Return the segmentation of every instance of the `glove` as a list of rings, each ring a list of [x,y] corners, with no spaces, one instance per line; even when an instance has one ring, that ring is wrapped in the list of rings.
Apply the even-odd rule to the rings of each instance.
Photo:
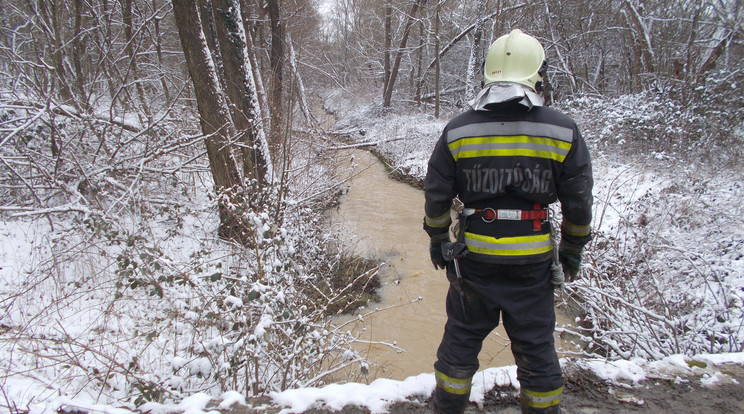
[[[446,269],[446,262],[443,256],[442,251],[442,243],[449,240],[447,232],[443,235],[433,236],[430,241],[430,257],[435,269]]]
[[[582,261],[582,250],[583,246],[568,242],[562,240],[559,247],[559,260],[562,265],[566,283],[567,282],[572,282],[577,279],[577,277]]]
[[[430,257],[435,269],[446,269],[446,263],[443,257],[441,248],[442,242],[438,241],[430,240]]]

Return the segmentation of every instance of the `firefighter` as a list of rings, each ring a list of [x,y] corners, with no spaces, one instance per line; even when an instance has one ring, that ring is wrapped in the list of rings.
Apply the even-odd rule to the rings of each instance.
[[[445,269],[450,285],[446,301],[447,321],[435,364],[436,387],[431,401],[436,413],[462,413],[468,403],[472,378],[478,368],[478,355],[484,339],[502,320],[510,340],[521,388],[520,397],[522,413],[559,413],[563,381],[553,338],[555,323],[554,288],[563,282],[552,278],[551,266],[563,271],[568,282],[575,278],[580,268],[583,247],[591,239],[590,230],[593,184],[590,154],[575,122],[558,111],[544,106],[541,92],[547,67],[544,49],[538,40],[517,29],[495,41],[488,50],[484,67],[484,86],[471,103],[472,108],[451,120],[444,129],[429,160],[425,184],[425,210],[424,229],[430,235],[431,258],[435,268]],[[548,205],[560,200],[562,217],[558,258],[554,260],[554,249],[548,217]],[[450,238],[451,208],[456,197],[465,206],[456,215],[459,219]]]

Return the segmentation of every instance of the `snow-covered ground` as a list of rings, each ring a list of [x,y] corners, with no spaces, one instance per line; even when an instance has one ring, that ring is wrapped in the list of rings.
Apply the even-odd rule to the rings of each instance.
[[[348,405],[364,406],[374,413],[385,413],[392,403],[408,401],[417,396],[429,396],[435,387],[435,381],[432,373],[425,373],[402,381],[379,379],[368,385],[358,384],[335,384],[320,388],[291,390],[272,394],[272,398],[288,412],[301,412],[313,408],[323,408],[333,410],[339,410]],[[720,370],[708,366],[730,363],[744,364],[744,354],[740,353],[733,354],[701,355],[689,358],[678,355],[651,362],[642,359],[610,361],[590,358],[574,361],[562,360],[562,365],[574,364],[576,368],[587,370],[606,382],[633,386],[649,378],[669,377],[687,381],[691,376],[704,384],[712,385],[718,382],[736,381]],[[487,393],[495,387],[505,387],[519,390],[519,383],[516,379],[516,366],[483,369],[475,375],[470,399],[472,403],[482,405]]]
[[[279,388],[282,363],[294,371],[320,350],[334,351],[340,364],[362,364],[341,342],[325,341],[328,327],[310,324],[290,312],[295,290],[280,288],[289,274],[297,284],[312,274],[310,263],[289,260],[296,252],[310,249],[300,236],[319,223],[300,223],[311,214],[296,207],[285,228],[259,212],[251,216],[267,249],[260,254],[233,257],[234,251],[214,239],[216,215],[203,191],[199,197],[178,200],[188,206],[169,216],[156,216],[149,222],[100,229],[108,238],[109,244],[91,244],[76,231],[51,231],[46,220],[5,219],[0,225],[0,289],[4,311],[0,315],[0,402],[9,411],[51,412],[63,408],[116,413],[134,411],[136,397],[168,401],[138,406],[156,413],[207,413],[244,399],[236,390],[247,384],[233,384],[230,354],[239,350],[244,356],[272,358],[269,326],[286,335],[292,323],[306,323],[304,332],[293,339],[294,349],[261,370]],[[580,101],[564,107],[579,123],[594,154],[596,237],[587,251],[585,278],[566,287],[565,297],[581,297],[586,305],[578,312],[575,326],[558,327],[580,345],[564,363],[584,368],[609,381],[636,383],[660,370],[694,376],[708,383],[726,380],[726,374],[711,367],[701,374],[695,360],[712,364],[741,363],[744,338],[744,223],[741,202],[744,190],[741,166],[689,162],[680,153],[696,150],[635,137],[630,133],[658,122],[660,109],[644,98],[628,97],[616,102]],[[436,120],[425,110],[406,109],[384,114],[371,96],[327,95],[326,105],[340,119],[336,128],[361,141],[380,142],[377,148],[401,173],[422,179],[432,147],[452,112]],[[395,402],[428,395],[435,385],[431,372],[399,381],[379,379],[368,385],[353,383],[316,386],[317,379],[292,372],[292,390],[270,393],[273,403],[292,413],[321,405],[332,410],[352,403],[380,413]],[[515,367],[485,369],[476,375],[471,400],[478,403],[494,385],[517,387]],[[231,291],[230,279],[251,282],[244,292]],[[123,274],[140,275],[127,286],[116,285]],[[248,328],[240,324],[259,314],[259,323]],[[230,326],[217,325],[213,315],[220,313]],[[660,134],[681,134],[680,129],[661,128]],[[264,279],[250,279],[262,268]],[[68,263],[73,254],[86,260]]]
[[[372,413],[385,413],[394,403],[411,402],[418,405],[431,394],[435,386],[434,373],[423,373],[401,381],[378,379],[369,384],[352,383],[332,384],[320,388],[311,387],[270,393],[271,400],[258,404],[250,404],[251,409],[261,412],[271,408],[272,412],[299,413],[313,409],[338,411],[348,406],[364,407]],[[561,364],[573,364],[573,368],[589,371],[602,380],[620,387],[631,388],[639,385],[643,380],[664,378],[679,383],[696,382],[706,387],[727,383],[739,384],[721,367],[727,364],[744,364],[744,354],[740,353],[714,354],[704,354],[689,358],[680,355],[670,356],[658,361],[649,361],[641,359],[612,361],[590,358],[570,361],[563,359]],[[157,414],[195,414],[223,412],[235,404],[244,405],[248,403],[243,395],[232,390],[218,395],[197,393],[174,403],[147,403],[136,410]],[[470,401],[482,407],[487,393],[495,387],[519,389],[515,366],[483,369],[473,379],[473,385]],[[30,405],[31,413],[51,413],[59,410],[121,414],[136,412],[131,409],[98,404],[90,399],[58,396],[39,403]],[[625,401],[635,406],[643,405],[644,401]]]

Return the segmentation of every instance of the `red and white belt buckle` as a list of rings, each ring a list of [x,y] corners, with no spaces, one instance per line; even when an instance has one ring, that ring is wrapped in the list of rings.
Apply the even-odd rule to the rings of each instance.
[[[497,220],[522,220],[522,210],[506,209],[498,209],[497,212]]]

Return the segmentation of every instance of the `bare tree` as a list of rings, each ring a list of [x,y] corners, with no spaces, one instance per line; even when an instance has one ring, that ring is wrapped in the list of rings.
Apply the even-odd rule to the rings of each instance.
[[[158,85],[168,82],[172,87],[183,88],[178,71],[165,67],[175,61],[163,56],[156,65],[155,51],[159,44],[172,44],[169,35],[154,35],[153,24],[168,15],[170,5],[149,1],[132,2],[104,1],[59,0],[51,2],[8,1],[2,4],[3,17],[9,25],[0,30],[0,51],[1,81],[0,106],[5,122],[12,126],[10,133],[5,126],[0,141],[3,174],[0,189],[14,188],[13,180],[20,180],[28,193],[19,192],[17,188],[3,195],[3,201],[29,212],[56,211],[55,215],[84,211],[94,217],[110,220],[108,213],[134,207],[139,186],[151,179],[143,177],[143,169],[156,158],[155,152],[163,151],[171,145],[162,127],[172,108],[173,99],[164,95]],[[148,113],[141,102],[150,102],[157,111]],[[139,170],[132,168],[130,162],[139,158]],[[149,69],[140,73],[140,63]]]
[[[259,109],[256,97],[256,89],[248,53],[246,37],[241,22],[240,4],[236,1],[224,0],[212,0],[213,11],[226,83],[226,93],[231,111],[231,118],[235,128],[240,137],[240,151],[242,155],[243,172],[244,176],[264,184],[271,178],[266,175],[271,170],[269,153],[265,146],[265,138]]]
[[[127,75],[124,79],[131,77],[134,81],[136,90],[139,97],[139,101],[142,106],[144,113],[149,116],[150,111],[143,87],[139,80],[139,70],[137,62],[138,58],[136,51],[137,46],[134,34],[133,11],[132,12],[133,0],[120,0],[123,24],[124,22],[125,50],[129,59],[129,65],[127,69]]]
[[[434,114],[435,118],[439,118],[440,108],[440,73],[441,67],[440,62],[441,60],[439,35],[440,21],[440,11],[441,5],[439,2],[436,7],[435,18],[435,27],[434,31],[435,41],[435,49],[434,53],[435,57],[435,87],[434,85],[435,93],[435,105]],[[420,79],[420,83],[423,79],[423,75]]]
[[[195,91],[202,131],[206,137],[205,143],[215,187],[218,192],[234,189],[242,185],[242,178],[233,149],[233,141],[235,133],[223,91],[221,89],[202,27],[197,5],[191,1],[181,0],[173,0],[173,7],[176,25],[178,29],[184,54]],[[225,203],[220,203],[220,235],[226,238],[242,240],[244,229]]]
[[[271,125],[270,142],[276,154],[281,138],[281,128],[283,127],[282,114],[282,100],[284,85],[284,32],[283,23],[280,14],[280,6],[278,0],[267,0],[266,5],[266,9],[269,17],[271,38],[269,55],[271,68],[270,75],[271,94],[270,100],[272,119]]]
[[[392,94],[400,67],[402,56],[406,47],[411,28],[413,24],[416,15],[419,8],[424,4],[425,0],[415,0],[408,15],[408,16],[398,50],[396,51],[395,58],[391,71],[389,79],[384,82],[385,86],[383,93],[383,107],[387,108],[391,106]]]
[[[643,21],[641,16],[636,7],[631,0],[624,0],[623,4],[627,12],[626,16],[633,30],[635,40],[639,45],[641,59],[641,63],[645,71],[652,74],[654,71],[654,54],[651,40],[651,36]]]
[[[442,36],[446,36],[448,34],[441,34],[439,29],[435,28],[434,32],[437,33],[434,37],[436,45],[433,55],[430,62],[421,75],[418,80],[419,83],[418,88],[426,82],[428,73],[438,65],[442,60],[447,58],[447,55],[450,51],[455,50],[462,40],[466,38],[480,24],[482,24],[498,15],[519,10],[526,6],[523,2],[506,9],[498,9],[486,15],[480,15],[476,16],[475,21],[468,24],[464,28],[460,29],[451,36],[449,41],[442,47],[440,45]],[[437,6],[437,12],[436,16],[439,16],[442,9],[442,2],[440,1]],[[435,26],[440,21],[440,17],[435,17]],[[472,50],[468,49],[471,53],[467,56],[472,56]],[[458,73],[457,78],[462,78]],[[438,92],[441,88],[437,87]],[[436,84],[440,84],[437,80]]]
[[[715,67],[718,60],[723,54],[728,46],[737,41],[741,42],[744,37],[744,25],[741,20],[744,16],[744,1],[740,0],[734,1],[717,1],[713,3],[713,17],[718,24],[718,26],[711,40],[712,46],[703,62],[697,72],[696,80],[698,83],[702,82],[705,76]]]
[[[388,0],[385,2],[384,31],[384,46],[383,52],[384,56],[383,71],[383,90],[386,91],[388,87],[388,83],[391,78],[391,59],[392,33],[392,3]]]
[[[465,100],[469,101],[473,99],[479,88],[477,80],[476,80],[481,73],[482,51],[480,46],[483,35],[483,26],[484,20],[478,18],[474,31],[467,73],[466,76],[466,87]],[[485,16],[485,0],[479,0],[478,3],[476,17]]]

